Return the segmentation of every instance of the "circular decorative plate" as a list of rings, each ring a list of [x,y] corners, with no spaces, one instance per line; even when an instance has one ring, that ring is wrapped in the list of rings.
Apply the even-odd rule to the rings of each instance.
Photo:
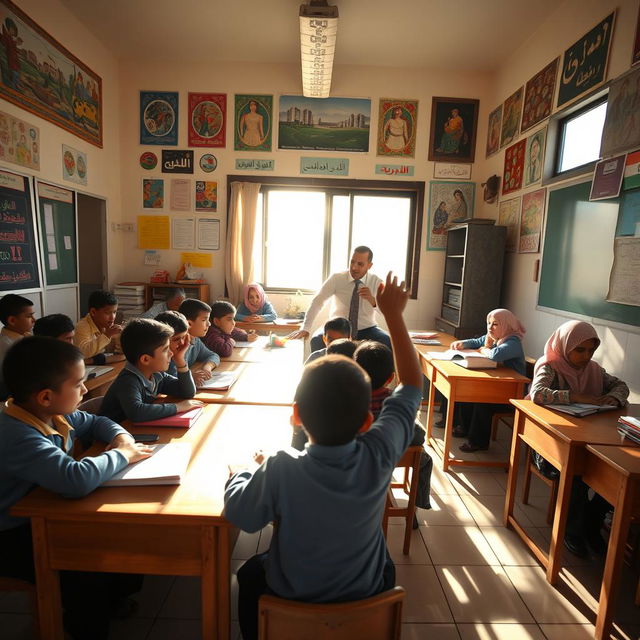
[[[212,172],[216,169],[217,165],[217,160],[215,156],[211,154],[205,154],[201,156],[199,163],[200,167],[203,171],[208,173]]]
[[[146,170],[150,170],[154,169],[157,165],[158,159],[155,153],[151,152],[143,152],[140,157],[140,166]]]

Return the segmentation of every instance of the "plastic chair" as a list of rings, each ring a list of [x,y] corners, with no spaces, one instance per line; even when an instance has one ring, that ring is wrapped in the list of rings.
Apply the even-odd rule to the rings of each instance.
[[[402,608],[406,590],[399,586],[367,599],[352,602],[329,604],[312,604],[288,600],[269,595],[261,596],[259,602],[259,640],[352,640],[363,638],[370,640],[400,640]]]

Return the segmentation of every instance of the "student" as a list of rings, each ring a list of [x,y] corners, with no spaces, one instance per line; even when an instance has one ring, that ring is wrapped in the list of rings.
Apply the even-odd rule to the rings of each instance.
[[[235,316],[236,321],[257,322],[274,322],[278,317],[272,305],[266,298],[264,290],[260,284],[256,283],[251,283],[243,287],[243,301],[238,306]]]
[[[325,347],[312,352],[304,363],[307,364],[320,357],[326,354],[326,347],[335,340],[341,338],[350,338],[351,332],[351,325],[348,319],[343,317],[336,317],[327,321],[324,326],[322,337]]]
[[[154,319],[159,314],[170,310],[177,311],[182,303],[185,299],[185,291],[181,288],[171,288],[166,291],[165,301],[156,303],[141,315],[141,318]]]
[[[521,342],[526,330],[515,315],[506,309],[495,309],[487,314],[487,334],[478,338],[452,342],[450,348],[455,350],[477,349],[486,357],[514,370],[522,375],[526,373],[525,356]],[[453,437],[467,437],[467,441],[459,447],[462,452],[472,452],[489,449],[492,417],[495,412],[509,412],[513,410],[512,406],[507,404],[481,403],[456,403],[456,407],[460,406],[460,420],[462,424],[453,428]]]
[[[0,333],[0,400],[5,400],[8,396],[8,392],[1,371],[1,366],[5,356],[10,347],[16,342],[25,336],[30,334],[35,323],[34,316],[35,314],[32,301],[22,296],[15,294],[7,294],[0,299],[0,321],[4,325]]]
[[[101,414],[109,417],[118,423],[127,418],[133,422],[149,421],[174,415],[202,405],[201,402],[190,400],[196,391],[192,376],[184,358],[188,345],[186,341],[173,353],[170,348],[170,340],[174,330],[169,326],[154,320],[144,319],[134,319],[128,323],[122,333],[121,342],[127,363],[107,392],[101,407]],[[177,403],[169,402],[155,403],[157,395],[161,393],[185,399]],[[177,368],[177,378],[166,373],[172,358]]]
[[[51,314],[36,320],[33,329],[33,334],[37,336],[48,337],[56,339],[73,344],[75,332],[75,326],[71,318],[64,314]]]
[[[91,293],[88,301],[89,313],[77,323],[74,338],[74,343],[81,351],[86,359],[103,353],[112,342],[115,337],[121,334],[123,327],[115,323],[118,301],[115,295],[108,291],[98,290]],[[103,363],[99,357],[97,364],[124,360],[124,356],[120,354],[109,354]],[[117,348],[114,343],[113,349]]]
[[[231,303],[224,301],[217,301],[212,304],[210,315],[211,324],[203,340],[206,346],[221,357],[229,357],[233,351],[236,341],[247,341],[251,342],[257,339],[255,332],[249,332],[236,328],[234,318],[236,311],[235,307]]]
[[[83,383],[85,371],[81,352],[71,344],[43,337],[29,337],[15,344],[6,355],[3,368],[12,398],[6,403],[0,416],[0,575],[35,582],[30,520],[11,516],[10,509],[36,486],[70,497],[83,497],[129,464],[150,456],[150,447],[135,443],[133,438],[125,429],[108,419],[76,410],[86,390]],[[115,606],[141,586],[141,576],[63,571],[60,576],[65,628],[74,639],[106,639],[109,634],[109,618]],[[70,456],[74,439],[83,437],[98,440],[108,444],[107,450],[99,455],[76,461]]]
[[[342,355],[349,358],[353,358],[356,349],[360,341],[358,341],[347,338],[339,338],[332,341],[326,348],[326,355]]]
[[[181,305],[179,311],[186,317],[189,327],[190,345],[185,356],[186,362],[191,369],[196,386],[211,378],[211,371],[220,364],[220,356],[206,346],[202,340],[206,335],[211,324],[210,319],[211,307],[204,302],[197,299],[186,299]]]
[[[395,569],[387,550],[381,526],[386,496],[393,470],[413,437],[415,416],[421,399],[422,373],[402,316],[409,294],[390,274],[377,293],[377,303],[388,324],[395,354],[400,385],[387,400],[378,418],[369,430],[356,438],[359,429],[371,425],[373,418],[370,412],[371,386],[368,376],[354,361],[341,356],[326,356],[306,366],[296,392],[292,419],[308,433],[310,443],[302,454],[291,449],[279,452],[262,463],[254,472],[243,470],[230,476],[225,491],[225,517],[244,531],[254,532],[277,519],[269,552],[252,557],[238,570],[240,627],[245,640],[257,638],[258,599],[265,591],[289,599],[310,602],[336,602],[363,599],[394,587]]]
[[[597,363],[592,360],[593,354],[601,343],[595,330],[589,323],[574,320],[562,324],[550,337],[545,345],[544,354],[535,364],[534,375],[529,392],[531,398],[537,405],[556,404],[585,403],[621,407],[625,405],[629,392],[628,386],[621,380],[609,374]],[[574,477],[564,544],[573,554],[583,557],[587,555],[586,543],[596,555],[603,555],[607,547],[600,533],[604,517],[611,506],[597,493],[592,500],[588,500],[588,487],[580,477]],[[557,470],[539,455],[536,463],[546,463],[557,475]]]

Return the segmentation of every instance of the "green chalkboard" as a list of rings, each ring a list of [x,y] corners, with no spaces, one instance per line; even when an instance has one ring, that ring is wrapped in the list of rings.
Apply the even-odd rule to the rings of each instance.
[[[613,262],[613,247],[620,207],[626,197],[632,197],[634,192],[623,193],[620,198],[589,203],[590,181],[551,191],[549,198],[538,300],[538,304],[542,306],[640,327],[640,307],[607,302],[606,297],[608,291],[610,270]]]

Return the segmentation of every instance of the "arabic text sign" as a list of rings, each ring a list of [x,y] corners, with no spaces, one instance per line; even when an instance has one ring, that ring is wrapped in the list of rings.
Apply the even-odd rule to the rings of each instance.
[[[349,160],[344,158],[325,158],[301,157],[300,162],[300,173],[304,175],[312,174],[319,175],[338,175],[347,176],[349,173]]]
[[[376,164],[375,169],[375,174],[380,175],[405,177],[414,175],[414,166],[410,165],[382,164]]]
[[[275,161],[272,159],[251,159],[237,158],[235,161],[235,166],[236,170],[265,171],[273,171],[275,167]]]
[[[434,178],[441,179],[471,179],[471,164],[440,163],[436,162],[434,165]]]
[[[161,171],[164,173],[184,173],[193,174],[194,158],[194,152],[191,150],[166,150],[162,149],[162,162]]]

